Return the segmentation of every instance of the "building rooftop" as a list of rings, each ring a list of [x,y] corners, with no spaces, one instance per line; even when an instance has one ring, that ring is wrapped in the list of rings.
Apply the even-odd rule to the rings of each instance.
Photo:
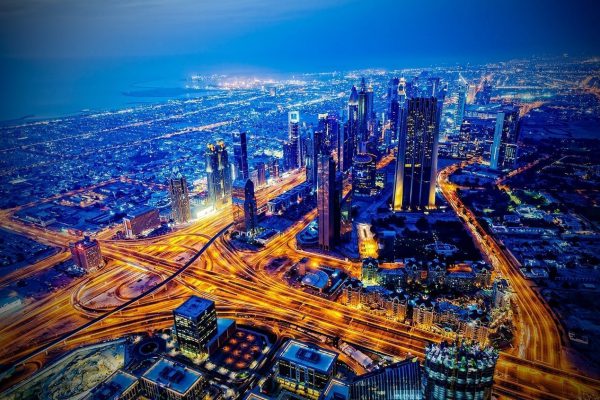
[[[191,296],[191,297],[176,309],[175,309],[174,313],[188,317],[194,318],[200,315],[208,309],[211,305],[214,306],[214,302],[210,300],[196,296]]]
[[[183,365],[164,358],[161,358],[149,369],[144,373],[143,378],[144,378],[161,386],[167,387],[176,392],[181,394],[185,394],[201,380],[203,379],[203,375],[198,371],[193,370]]]
[[[119,370],[91,391],[87,399],[92,400],[116,400],[134,385],[138,382],[136,377],[123,371]]]
[[[305,366],[307,367],[323,373],[329,373],[332,369],[338,355],[336,353],[330,352],[316,346],[310,345],[294,340],[289,340],[284,346],[279,356],[279,359],[287,360],[296,364]]]

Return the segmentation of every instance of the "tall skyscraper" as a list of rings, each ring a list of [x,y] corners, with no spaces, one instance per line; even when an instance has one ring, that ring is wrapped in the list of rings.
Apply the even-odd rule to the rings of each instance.
[[[85,236],[84,239],[74,243],[70,243],[69,246],[73,261],[83,270],[92,272],[100,269],[104,266],[104,262],[99,243],[96,239],[92,239],[88,236]]]
[[[457,107],[455,118],[455,127],[460,128],[462,124],[464,117],[465,110],[467,98],[467,85],[459,84],[458,92]]]
[[[324,130],[317,129],[317,130],[311,132],[311,137],[309,137],[307,141],[306,164],[306,181],[310,183],[315,189],[317,185],[317,180],[318,158],[323,152],[324,147],[323,140],[325,134]]]
[[[358,115],[358,140],[359,152],[366,152],[366,144],[372,132],[373,127],[372,122],[374,119],[374,111],[373,107],[374,95],[372,85],[367,88],[364,77],[361,81],[360,91],[358,93],[358,107],[357,111]]]
[[[388,87],[388,103],[387,118],[388,118],[390,127],[389,128],[391,132],[391,139],[395,141],[397,138],[399,126],[400,118],[400,104],[399,97],[400,81],[397,77],[390,80]]]
[[[176,178],[171,178],[169,182],[169,191],[171,202],[171,208],[172,218],[177,224],[186,223],[191,219],[191,213],[189,195],[186,179],[181,176]]]
[[[366,153],[361,153],[356,155],[355,156],[353,161],[352,178],[352,193],[353,197],[367,197],[375,195],[377,193],[376,180],[376,164],[374,155]]]
[[[248,179],[245,185],[244,207],[244,211],[245,229],[247,234],[252,234],[256,231],[257,225],[257,204],[255,196],[254,187],[253,182]]]
[[[508,107],[497,113],[493,142],[490,151],[490,167],[493,169],[509,169],[515,166],[517,158],[519,126],[519,107]]]
[[[348,101],[347,116],[348,118],[344,126],[342,137],[340,140],[340,150],[342,153],[340,169],[342,171],[347,171],[352,166],[352,159],[357,150],[357,141],[359,126],[358,98],[358,94],[355,86],[352,86],[351,93]]]
[[[244,181],[249,178],[247,150],[247,136],[246,132],[241,132],[237,130],[232,133],[233,138],[234,164],[236,173],[232,178],[233,180],[240,179]]]
[[[300,129],[299,125],[300,119],[299,111],[290,111],[288,114],[288,139],[291,149],[290,148],[291,156],[290,161],[292,164],[289,169],[299,168],[302,164],[301,156],[300,141]]]
[[[424,399],[429,400],[466,399],[486,400],[491,399],[494,371],[498,357],[497,351],[490,347],[483,348],[478,345],[454,344],[440,343],[442,344],[431,344],[426,348],[424,370],[426,381],[424,393]]]
[[[422,400],[421,377],[421,371],[418,359],[414,358],[389,365],[369,373],[355,377],[350,386],[350,398],[358,400],[387,400],[391,399],[414,400]]]
[[[258,178],[258,187],[263,187],[266,183],[266,166],[264,162],[259,162],[255,164],[255,168],[257,172]]]
[[[331,250],[339,243],[341,223],[341,199],[342,195],[341,178],[337,176],[335,162],[329,154],[323,154],[318,157],[317,198],[318,218],[319,240],[319,246],[325,250]]]
[[[418,209],[435,206],[435,181],[437,170],[437,156],[439,125],[438,99],[432,97],[426,98],[418,97],[407,100],[406,117],[406,122],[402,129],[402,133],[399,141],[394,186],[393,201],[392,206],[394,211],[399,211],[403,209]]]
[[[216,145],[210,144],[207,146],[206,157],[206,166],[208,189],[208,197],[209,203],[215,207],[219,207],[230,200],[231,192],[231,177],[227,150],[223,141],[219,141]]]
[[[188,353],[195,356],[202,354],[207,353],[207,346],[210,340],[217,332],[217,316],[214,302],[208,299],[192,296],[176,309],[173,311],[175,332],[176,337],[180,348],[184,353]]]

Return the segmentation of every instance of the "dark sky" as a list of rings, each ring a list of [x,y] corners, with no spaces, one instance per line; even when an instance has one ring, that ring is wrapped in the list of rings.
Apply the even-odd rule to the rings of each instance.
[[[371,67],[394,68],[426,66],[459,62],[477,63],[540,55],[600,55],[600,0],[424,0],[81,0],[0,0],[0,120],[31,114],[46,115],[67,113],[86,108],[103,108],[115,106],[115,98],[134,84],[170,78],[182,78],[194,72],[261,72],[265,74],[341,70]]]

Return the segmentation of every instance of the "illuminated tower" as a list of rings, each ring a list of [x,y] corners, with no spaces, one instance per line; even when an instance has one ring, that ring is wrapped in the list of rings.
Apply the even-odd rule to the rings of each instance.
[[[495,129],[493,142],[490,151],[490,167],[493,169],[510,169],[514,167],[517,159],[519,124],[519,107],[511,107],[503,110],[498,113],[496,119]]]
[[[398,148],[392,205],[394,211],[399,211],[403,209],[419,209],[435,206],[435,181],[437,170],[437,154],[439,123],[438,99],[431,97],[427,98],[419,97],[407,99],[406,114],[406,123],[402,128]]]
[[[249,179],[248,170],[247,143],[246,132],[241,132],[237,130],[232,133],[233,139],[234,161],[234,165],[236,173],[232,180],[238,179],[245,180]]]
[[[185,223],[191,219],[191,213],[189,195],[186,179],[181,176],[177,178],[171,178],[169,182],[169,191],[171,202],[172,219],[178,224]]]
[[[331,156],[327,154],[323,154],[318,157],[317,198],[318,217],[319,243],[320,247],[325,250],[331,250],[339,243],[341,223],[341,198],[342,194],[341,177],[337,177],[335,162]]]
[[[458,92],[457,107],[455,119],[455,126],[460,127],[463,121],[467,97],[467,86],[460,84],[459,87]]]
[[[96,239],[91,239],[87,235],[84,239],[74,243],[70,243],[69,246],[71,252],[72,258],[79,267],[86,271],[95,271],[100,269],[104,266],[104,262],[99,243]]]
[[[346,171],[351,167],[352,159],[357,150],[357,142],[359,126],[358,94],[355,86],[352,86],[351,93],[348,102],[348,119],[344,126],[343,133],[340,142],[340,150],[342,154],[340,169],[342,171]]]
[[[368,197],[376,194],[377,190],[376,183],[376,169],[375,156],[367,153],[356,154],[353,161],[352,176],[352,193],[353,197]]]
[[[290,147],[290,169],[298,168],[302,165],[301,156],[300,144],[299,129],[299,123],[300,119],[298,111],[290,111],[288,114],[288,140]]]
[[[216,208],[228,202],[231,195],[231,177],[227,151],[223,141],[219,141],[216,145],[210,144],[207,146],[206,157],[206,165],[208,196],[208,202]]]

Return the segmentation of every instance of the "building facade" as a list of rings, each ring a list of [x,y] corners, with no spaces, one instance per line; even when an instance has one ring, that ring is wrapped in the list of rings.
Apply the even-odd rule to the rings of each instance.
[[[191,219],[191,212],[189,194],[186,179],[183,177],[169,179],[169,191],[171,202],[171,208],[172,218],[175,223],[180,224],[189,222]]]

